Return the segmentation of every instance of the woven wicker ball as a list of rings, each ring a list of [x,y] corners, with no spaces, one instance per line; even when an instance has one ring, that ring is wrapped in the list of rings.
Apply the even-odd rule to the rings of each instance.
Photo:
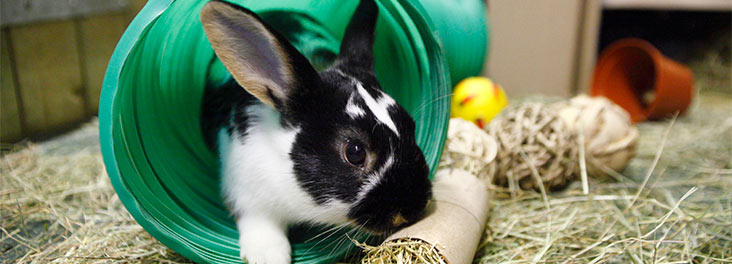
[[[502,115],[492,121],[487,129],[488,133],[495,138],[498,144],[498,152],[494,162],[489,165],[491,175],[494,184],[512,189],[540,189],[534,174],[538,174],[546,190],[558,190],[564,187],[575,179],[578,171],[578,147],[575,135],[558,117],[548,106],[536,103],[525,103],[509,109]]]
[[[440,168],[457,168],[462,169],[484,181],[489,182],[490,174],[489,166],[496,156],[497,152],[497,144],[495,139],[473,123],[459,118],[452,118],[449,123],[448,134],[445,147],[440,164]]]
[[[586,95],[580,95],[569,100],[552,105],[566,125],[578,135],[583,135],[588,175],[602,178],[607,176],[602,169],[607,168],[617,171],[621,171],[635,154],[639,134],[637,128],[632,124],[629,114],[623,109],[604,97],[590,97]]]

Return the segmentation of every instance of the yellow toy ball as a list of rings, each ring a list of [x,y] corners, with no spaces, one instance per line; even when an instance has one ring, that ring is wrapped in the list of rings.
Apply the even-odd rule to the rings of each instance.
[[[506,106],[508,102],[504,91],[500,85],[493,83],[490,79],[483,77],[471,77],[463,80],[456,85],[451,103],[451,117],[458,117],[474,123],[482,128],[499,113]]]

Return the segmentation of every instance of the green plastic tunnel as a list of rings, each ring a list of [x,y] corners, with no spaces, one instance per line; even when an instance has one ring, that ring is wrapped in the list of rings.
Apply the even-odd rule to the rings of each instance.
[[[137,221],[155,238],[182,255],[198,263],[239,263],[238,235],[233,221],[220,200],[217,156],[205,146],[200,127],[200,106],[204,87],[220,85],[231,77],[215,56],[203,32],[198,15],[205,1],[179,0],[151,0],[131,23],[118,44],[108,66],[100,102],[100,138],[105,164],[112,183],[121,201]],[[487,46],[487,32],[483,5],[480,0],[460,1],[422,0],[379,0],[380,15],[377,24],[374,50],[377,76],[385,90],[409,111],[417,123],[417,142],[422,149],[433,173],[439,161],[447,129],[451,88],[451,74],[459,79],[480,73]],[[233,1],[254,11],[289,39],[318,68],[326,67],[336,55],[346,25],[359,1],[272,0],[268,1],[237,0]],[[361,240],[369,239],[348,229],[317,238],[327,227],[292,227],[289,233],[293,249],[293,263],[331,263],[357,250],[349,238]]]

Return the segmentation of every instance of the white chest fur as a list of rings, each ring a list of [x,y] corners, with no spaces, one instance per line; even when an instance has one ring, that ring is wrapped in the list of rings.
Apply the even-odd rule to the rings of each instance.
[[[300,187],[295,175],[293,162],[290,157],[290,152],[300,129],[286,129],[281,126],[279,113],[264,104],[255,104],[247,108],[248,120],[249,124],[244,137],[235,132],[229,140],[226,133],[222,130],[219,141],[222,163],[222,188],[226,201],[234,215],[239,216],[256,214],[284,224],[300,222],[311,222],[337,224],[345,222],[348,206],[340,202],[333,201],[322,206],[317,205],[309,194]]]

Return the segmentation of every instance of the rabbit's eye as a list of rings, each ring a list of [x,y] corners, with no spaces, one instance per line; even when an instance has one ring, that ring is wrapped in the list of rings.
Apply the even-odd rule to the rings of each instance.
[[[365,149],[362,143],[354,140],[349,140],[346,144],[344,151],[344,156],[347,162],[355,166],[360,167],[364,165],[366,158],[367,154]]]

